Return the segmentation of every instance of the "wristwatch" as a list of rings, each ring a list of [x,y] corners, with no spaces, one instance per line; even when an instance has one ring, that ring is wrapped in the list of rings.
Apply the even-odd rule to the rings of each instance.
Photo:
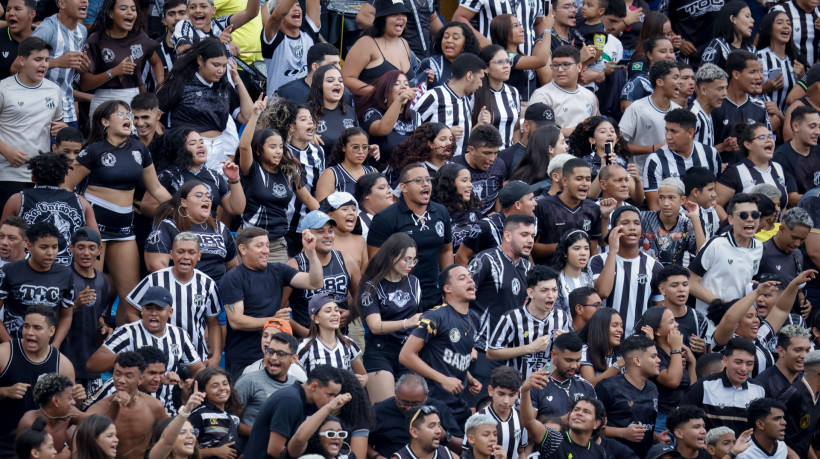
[[[616,361],[612,363],[611,367],[615,368],[619,373],[621,369],[621,367]]]

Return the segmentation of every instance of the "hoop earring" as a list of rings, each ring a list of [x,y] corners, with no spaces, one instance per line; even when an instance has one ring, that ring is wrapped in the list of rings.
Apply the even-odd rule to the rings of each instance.
[[[180,206],[177,211],[180,216],[186,219],[190,218],[189,217],[189,215],[187,213],[187,209],[185,214],[183,214],[182,209],[185,207],[180,205]]]

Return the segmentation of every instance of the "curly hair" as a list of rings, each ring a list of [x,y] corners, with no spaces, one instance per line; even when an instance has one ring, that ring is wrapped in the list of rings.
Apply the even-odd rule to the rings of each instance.
[[[335,143],[330,153],[326,159],[326,167],[330,167],[342,163],[345,158],[345,153],[343,150],[347,145],[351,138],[357,135],[364,135],[369,143],[369,136],[361,127],[350,127],[341,132],[339,139]]]
[[[460,28],[465,39],[465,42],[462,50],[460,54],[464,54],[469,53],[478,55],[481,49],[481,47],[471,29],[465,23],[453,21],[455,22],[449,22],[441,28],[434,38],[432,55],[443,55],[441,44],[445,31],[451,28]]]
[[[428,143],[433,141],[443,129],[449,129],[446,125],[439,123],[425,123],[420,126],[405,140],[395,148],[391,157],[389,165],[393,171],[399,172],[409,164],[427,161],[431,158],[433,152]]]
[[[58,373],[49,373],[42,376],[35,385],[33,391],[33,397],[35,402],[41,407],[47,405],[50,401],[52,397],[62,392],[67,388],[71,388],[73,384],[70,379],[63,375]]]
[[[372,108],[376,109],[383,114],[389,109],[387,101],[399,77],[405,74],[400,70],[391,70],[386,73],[374,81],[372,85],[374,89],[365,96],[357,100],[354,109],[358,118],[363,119],[366,112]],[[407,120],[412,120],[412,103],[406,103],[404,111],[399,115]]]
[[[313,119],[314,123],[318,121],[315,115],[308,106],[298,104],[292,101],[282,98],[267,106],[260,116],[257,126],[258,131],[267,128],[280,132],[285,143],[290,143],[290,127],[295,124],[299,110],[303,109],[308,111]]]
[[[478,210],[482,202],[473,191],[472,191],[470,200],[465,202],[457,191],[455,182],[461,170],[466,170],[465,166],[455,163],[448,163],[441,167],[436,174],[432,189],[431,200],[441,204],[447,208],[451,215],[457,212],[468,212]]]
[[[70,168],[69,164],[68,157],[60,153],[48,152],[41,152],[28,161],[28,169],[31,171],[34,181],[37,185],[58,186],[63,182]]]
[[[154,148],[151,153],[158,173],[173,166],[183,169],[187,168],[194,156],[187,149],[187,138],[190,133],[195,131],[189,128],[176,128],[168,131],[165,135],[157,137],[154,143]]]
[[[307,442],[303,456],[308,455],[318,455],[323,458],[327,454],[321,443],[319,434],[322,430],[322,427],[331,422],[336,422],[340,424],[345,431],[353,426],[346,426],[341,419],[333,415],[327,415],[315,432],[310,437]],[[351,435],[349,431],[347,435]]]
[[[312,79],[309,94],[307,100],[308,107],[316,117],[321,117],[325,115],[327,110],[324,105],[324,90],[323,86],[326,73],[330,71],[337,71],[341,76],[341,72],[337,66],[332,64],[328,64],[318,68],[314,73]],[[345,101],[344,93],[338,104],[342,114],[347,114],[347,107]]]
[[[376,424],[375,414],[372,407],[369,397],[365,389],[361,384],[352,371],[339,371],[341,387],[340,393],[349,393],[352,397],[351,401],[342,406],[337,415],[341,420],[343,426],[350,426],[350,428],[355,428],[365,422],[369,429],[375,428]]]
[[[570,135],[568,141],[569,153],[577,157],[582,158],[594,151],[590,144],[589,139],[594,137],[594,132],[602,123],[607,122],[613,126],[617,139],[614,146],[614,152],[619,156],[627,160],[631,157],[626,140],[622,137],[618,122],[615,119],[602,116],[593,116],[579,123]]]

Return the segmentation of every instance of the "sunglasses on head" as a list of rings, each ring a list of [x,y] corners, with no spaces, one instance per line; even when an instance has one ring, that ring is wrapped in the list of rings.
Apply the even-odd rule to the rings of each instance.
[[[752,218],[756,220],[760,218],[761,214],[759,211],[754,211],[750,212],[746,211],[742,211],[737,213],[737,215],[740,219],[745,220],[751,215]]]
[[[431,405],[423,405],[418,408],[415,413],[411,419],[409,424],[412,426],[414,422],[418,417],[420,413],[424,413],[425,416],[434,413],[438,414],[439,413],[436,407]]]

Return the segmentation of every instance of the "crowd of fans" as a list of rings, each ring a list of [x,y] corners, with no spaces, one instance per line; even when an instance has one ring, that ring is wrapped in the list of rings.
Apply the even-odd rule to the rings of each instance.
[[[364,30],[331,32],[340,4],[318,0],[4,0],[0,55],[0,457],[101,459],[106,458],[525,459],[817,459],[820,449],[820,290],[820,7],[810,0],[534,0],[460,0],[449,23],[434,0],[373,0],[363,3],[354,21]]]

